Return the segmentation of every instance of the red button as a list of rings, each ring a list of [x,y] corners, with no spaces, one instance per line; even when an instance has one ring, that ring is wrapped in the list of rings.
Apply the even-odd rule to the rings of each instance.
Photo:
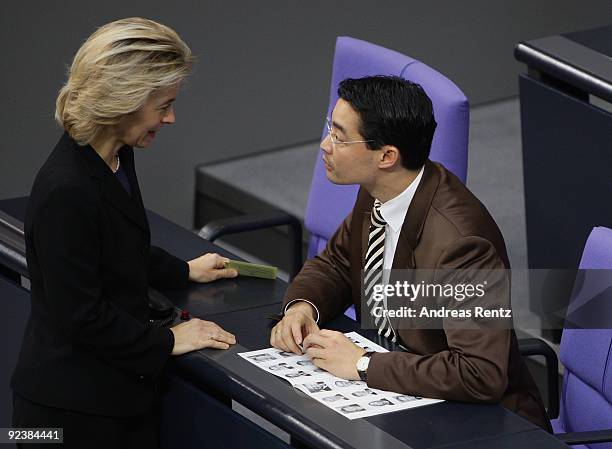
[[[182,310],[181,312],[180,319],[184,321],[190,319],[190,313],[186,310]]]

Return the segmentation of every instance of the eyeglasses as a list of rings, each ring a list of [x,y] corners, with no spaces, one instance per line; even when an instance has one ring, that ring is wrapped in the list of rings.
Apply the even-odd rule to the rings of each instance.
[[[363,140],[345,141],[338,139],[335,133],[333,128],[332,123],[329,117],[326,117],[326,123],[328,134],[333,145],[341,145],[345,146],[358,143],[366,143],[373,142],[373,140]]]

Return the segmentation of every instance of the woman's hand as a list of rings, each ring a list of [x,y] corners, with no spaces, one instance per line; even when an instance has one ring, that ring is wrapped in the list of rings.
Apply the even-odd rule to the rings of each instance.
[[[224,268],[224,264],[230,260],[215,253],[209,253],[188,262],[189,268],[189,280],[202,283],[212,282],[213,281],[222,278],[232,278],[237,276],[238,274],[237,270]]]
[[[194,318],[170,328],[174,335],[175,342],[171,355],[179,355],[196,350],[207,348],[228,349],[230,345],[235,344],[236,340],[234,335],[224,330],[215,323]]]

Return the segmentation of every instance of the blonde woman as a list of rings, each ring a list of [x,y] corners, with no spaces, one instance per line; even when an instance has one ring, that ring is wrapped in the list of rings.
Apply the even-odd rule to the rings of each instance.
[[[205,347],[224,349],[235,343],[235,337],[213,323],[194,319],[170,329],[149,325],[147,285],[167,288],[185,286],[188,281],[205,282],[238,274],[233,270],[223,270],[224,257],[209,253],[187,263],[150,244],[150,234],[134,166],[133,147],[146,148],[165,125],[175,123],[173,104],[182,82],[189,73],[193,60],[189,48],[172,29],[150,20],[133,18],[107,23],[90,36],[78,51],[71,66],[66,84],[61,88],[56,105],[56,119],[65,132],[34,179],[25,220],[27,259],[31,283],[31,313],[12,383],[14,391],[14,427],[59,427],[64,429],[64,448],[157,447],[153,410],[157,381],[169,357]]]

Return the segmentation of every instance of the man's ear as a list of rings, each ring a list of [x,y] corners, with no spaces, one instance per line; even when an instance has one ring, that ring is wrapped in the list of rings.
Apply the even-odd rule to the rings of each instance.
[[[379,164],[379,168],[387,169],[396,167],[401,165],[401,155],[398,148],[394,146],[390,145],[386,145],[380,148]]]

